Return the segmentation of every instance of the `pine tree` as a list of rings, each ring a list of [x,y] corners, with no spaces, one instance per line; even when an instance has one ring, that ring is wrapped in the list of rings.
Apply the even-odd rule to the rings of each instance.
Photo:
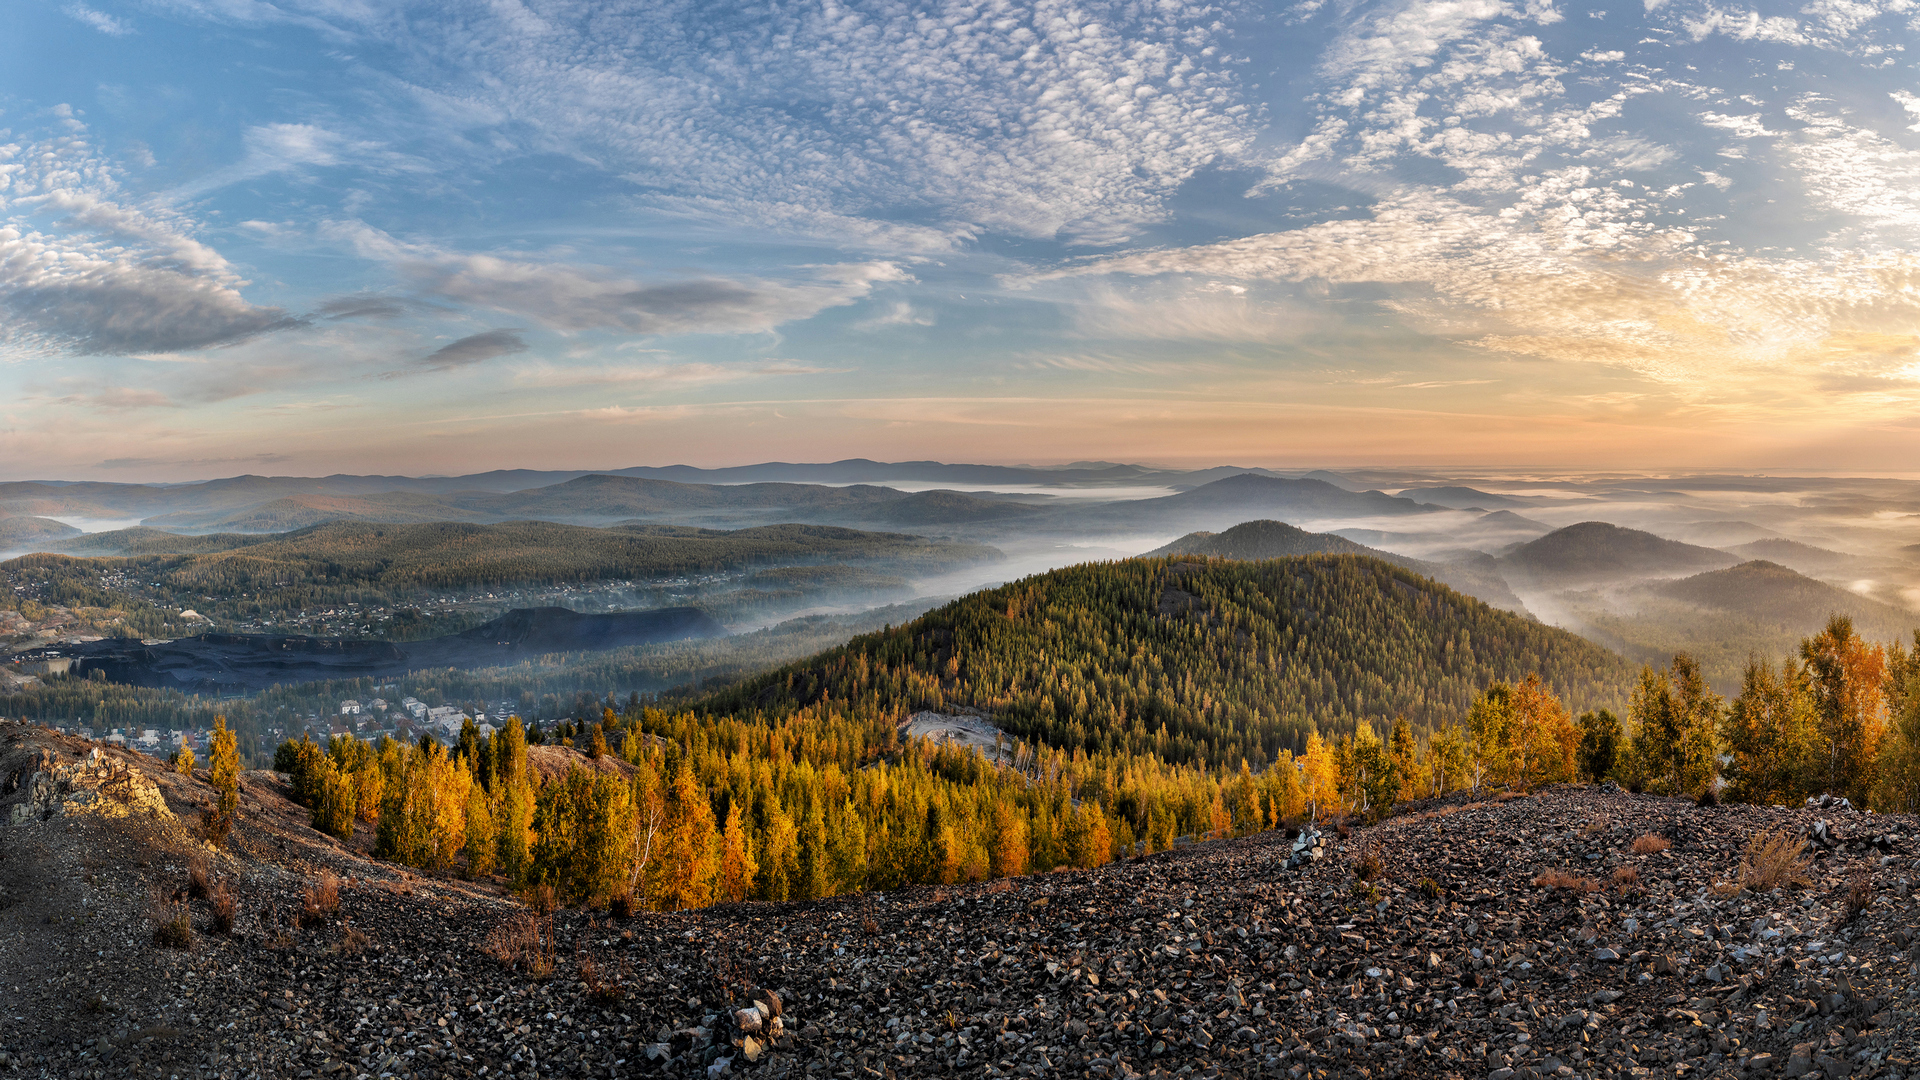
[[[1588,782],[1597,783],[1613,777],[1619,768],[1626,741],[1621,721],[1609,710],[1601,709],[1584,712],[1577,721],[1580,739],[1577,755],[1579,776]]]
[[[1760,804],[1780,804],[1798,800],[1807,786],[1816,754],[1816,731],[1811,697],[1807,694],[1800,669],[1790,660],[1784,660],[1777,670],[1759,657],[1750,657],[1743,675],[1741,691],[1726,715],[1722,734],[1731,756],[1729,799]]]

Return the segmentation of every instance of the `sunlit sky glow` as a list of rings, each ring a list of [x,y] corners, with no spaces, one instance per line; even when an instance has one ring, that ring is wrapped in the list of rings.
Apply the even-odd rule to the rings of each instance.
[[[1743,3],[1714,0],[1395,0],[1383,3],[526,3],[390,5],[373,0],[157,0],[151,3],[6,3],[7,63],[0,66],[0,476],[143,480],[254,473],[432,472],[878,457],[1004,462],[1102,458],[1177,463],[1906,469],[1920,448],[1920,70],[1920,2],[1897,0]]]

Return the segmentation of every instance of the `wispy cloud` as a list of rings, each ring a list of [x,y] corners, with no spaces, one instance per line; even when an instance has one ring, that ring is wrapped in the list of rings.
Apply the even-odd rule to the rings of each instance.
[[[117,37],[128,36],[134,32],[133,27],[125,20],[80,3],[71,3],[60,9],[68,16],[104,34]]]
[[[497,328],[470,335],[443,346],[421,360],[419,366],[429,370],[444,371],[465,367],[502,356],[525,352],[528,347],[519,328]]]

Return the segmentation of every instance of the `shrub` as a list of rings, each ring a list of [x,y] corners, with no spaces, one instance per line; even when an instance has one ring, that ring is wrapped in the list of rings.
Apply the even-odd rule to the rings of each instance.
[[[153,941],[157,946],[184,949],[191,947],[192,931],[189,908],[187,904],[164,897],[156,890],[151,897],[148,916],[153,929]]]
[[[344,931],[336,947],[338,953],[349,956],[356,956],[366,951],[371,945],[371,939],[365,932],[356,927],[349,926]]]
[[[595,1004],[604,1007],[610,1007],[622,1001],[626,995],[626,988],[623,976],[625,971],[617,972],[610,978],[605,978],[591,956],[583,955],[579,961],[580,977],[586,988],[588,999]]]
[[[1871,873],[1862,869],[1851,876],[1843,903],[1841,923],[1850,923],[1868,910],[1873,902],[1873,887]]]
[[[1370,844],[1363,847],[1355,863],[1355,874],[1360,880],[1369,882],[1381,877],[1384,871],[1384,866],[1375,845]]]
[[[1421,895],[1430,900],[1438,899],[1444,895],[1444,889],[1431,877],[1422,877],[1417,885]]]
[[[1778,834],[1762,831],[1751,838],[1743,855],[1738,882],[1742,887],[1758,891],[1765,891],[1797,885],[1804,887],[1812,883],[1806,872],[1811,864],[1811,855],[1804,854],[1804,842],[1783,832]]]
[[[558,908],[557,893],[551,884],[540,883],[529,887],[520,893],[520,898],[536,915],[549,916]]]
[[[1666,851],[1671,847],[1671,843],[1665,838],[1656,834],[1648,833],[1638,837],[1633,841],[1631,850],[1636,854],[1646,855]]]
[[[210,892],[209,869],[204,859],[195,855],[189,861],[188,871],[189,879],[187,890],[188,896],[193,899],[208,899]]]
[[[609,898],[609,910],[612,915],[621,919],[629,919],[634,915],[638,908],[635,898],[630,890],[624,890]]]
[[[339,909],[339,881],[332,873],[323,871],[319,878],[306,889],[300,918],[302,925],[315,925],[324,923],[327,917]]]
[[[510,917],[490,931],[482,950],[511,969],[519,970],[537,980],[550,976],[554,967],[553,919],[549,916],[537,916],[523,911]]]
[[[1612,880],[1616,888],[1623,894],[1640,886],[1640,877],[1637,867],[1630,865],[1622,865],[1615,870]]]
[[[216,932],[226,935],[232,934],[234,928],[237,904],[236,899],[229,885],[223,881],[214,884],[210,891],[209,898],[212,914],[212,926]]]

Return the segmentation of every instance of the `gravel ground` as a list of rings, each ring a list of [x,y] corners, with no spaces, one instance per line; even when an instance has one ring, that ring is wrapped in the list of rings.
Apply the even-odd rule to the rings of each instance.
[[[1915,819],[1830,810],[1712,807],[1600,788],[1557,788],[1513,800],[1423,805],[1372,828],[1327,836],[1322,858],[1287,869],[1295,844],[1279,832],[1198,845],[1092,871],[777,905],[741,905],[625,919],[571,910],[536,928],[548,972],[496,960],[487,943],[531,918],[496,885],[417,876],[312,832],[273,773],[249,773],[236,841],[208,862],[239,898],[233,934],[214,933],[208,903],[187,898],[195,935],[186,949],[155,945],[148,905],[187,887],[189,859],[207,854],[185,826],[206,789],[198,779],[154,774],[179,820],[72,816],[0,830],[0,983],[8,992],[0,1069],[17,1076],[269,1077],[982,1076],[1644,1077],[1719,1076],[1920,1077]],[[1841,839],[1809,867],[1809,888],[1718,896],[1711,886],[1732,879],[1749,836],[1766,829],[1801,836],[1822,818]],[[50,747],[74,760],[92,746],[19,724],[0,724],[0,784],[24,753]],[[341,877],[338,910],[301,921],[302,893],[325,871]],[[1592,879],[1600,891],[1535,884],[1547,870]],[[1848,888],[1864,873],[1873,902],[1848,919]],[[1662,835],[1668,850],[1635,855],[1635,838]],[[1614,883],[1627,866],[1639,884]]]

